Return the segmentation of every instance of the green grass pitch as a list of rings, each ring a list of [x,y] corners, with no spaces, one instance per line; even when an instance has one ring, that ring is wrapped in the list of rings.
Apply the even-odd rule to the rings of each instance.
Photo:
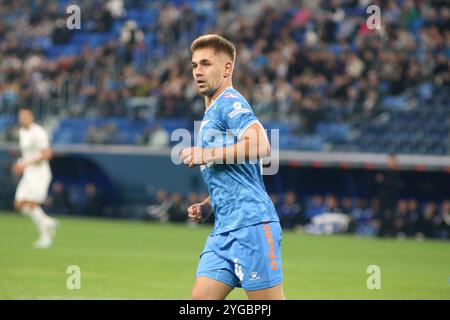
[[[29,218],[15,214],[3,212],[0,216],[0,299],[189,299],[199,255],[210,230],[210,226],[193,227],[177,225],[82,218],[62,217],[54,247],[48,250],[33,250],[30,245],[37,239],[37,233]],[[450,242],[385,239],[365,239],[347,235],[337,236],[313,236],[284,231],[282,246],[285,292],[288,299],[450,299]],[[65,286],[69,276],[66,272],[69,265],[78,265],[81,270],[81,289],[70,290]],[[378,265],[381,269],[381,289],[368,290],[366,283],[369,276],[366,269],[370,265]],[[245,293],[240,289],[236,289],[230,294],[229,299],[246,299]]]

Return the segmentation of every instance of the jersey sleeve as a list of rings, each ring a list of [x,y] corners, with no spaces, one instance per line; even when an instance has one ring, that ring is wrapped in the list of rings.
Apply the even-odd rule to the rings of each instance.
[[[232,134],[235,137],[239,140],[243,132],[252,124],[258,121],[250,106],[246,101],[238,99],[234,99],[228,98],[223,103],[221,107],[221,119],[222,123],[226,130],[229,130]]]
[[[38,130],[36,136],[36,145],[37,149],[41,150],[49,148],[50,146],[48,135],[45,130],[41,129],[43,130]]]

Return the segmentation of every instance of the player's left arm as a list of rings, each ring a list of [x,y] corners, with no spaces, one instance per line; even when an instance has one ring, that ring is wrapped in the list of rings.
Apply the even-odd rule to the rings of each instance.
[[[190,167],[197,165],[201,165],[213,162],[218,163],[242,163],[246,161],[255,161],[261,158],[270,156],[271,150],[269,141],[266,133],[263,127],[259,121],[256,121],[251,124],[241,133],[239,141],[236,143],[228,146],[215,148],[206,148],[194,147],[183,149],[180,154],[181,160]]]
[[[271,150],[269,140],[263,127],[259,121],[255,121],[247,128],[243,131],[238,142],[235,144],[220,148],[213,148],[212,152],[206,154],[211,158],[206,161],[207,162],[229,163],[232,159],[234,163],[242,163],[246,161],[255,161],[262,158],[270,156]]]

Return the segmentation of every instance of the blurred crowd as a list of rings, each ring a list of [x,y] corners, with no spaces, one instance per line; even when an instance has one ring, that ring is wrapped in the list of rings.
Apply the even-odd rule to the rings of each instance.
[[[165,61],[145,61],[150,64],[141,69],[142,64],[137,64],[136,57],[148,48],[144,41],[144,31],[154,34],[158,41],[168,46],[178,41],[185,21],[198,18],[189,5],[178,7],[168,2],[130,1],[113,0],[105,1],[77,1],[82,11],[82,31],[72,31],[65,27],[66,12],[53,1],[23,1],[1,1],[0,10],[0,112],[14,111],[20,105],[35,106],[38,99],[38,108],[57,113],[63,116],[94,117],[127,117],[139,120],[146,120],[147,114],[138,108],[131,111],[127,109],[129,97],[154,97],[159,107],[158,114],[166,115],[165,109],[171,109],[170,101],[183,93],[179,85],[180,79],[175,79],[180,75],[174,62],[166,57]],[[38,46],[34,45],[37,39],[47,39],[52,46],[70,43],[72,37],[80,32],[87,33],[114,34],[114,22],[123,22],[121,28],[111,40],[96,47],[87,44],[81,48],[81,52],[57,58],[48,57],[45,50]],[[160,10],[155,21],[147,25],[143,30],[139,29],[135,21],[126,20],[126,10],[136,8],[145,10],[145,6]],[[13,134],[8,134],[2,139],[11,140],[17,137]],[[167,115],[175,115],[174,110],[168,110]],[[171,38],[172,43],[166,43],[165,37]],[[186,46],[186,54],[190,51]],[[182,110],[183,114],[190,111]]]
[[[122,133],[113,121],[102,126],[92,125],[88,128],[85,143],[101,145],[114,145],[126,143],[126,140]],[[158,123],[152,125],[146,126],[142,133],[136,141],[137,144],[157,148],[166,147],[169,145],[170,137],[169,132]]]
[[[348,216],[348,226],[342,231],[354,233],[361,236],[395,237],[400,238],[411,237],[420,240],[426,238],[450,239],[450,199],[437,203],[432,201],[421,204],[415,199],[399,199],[393,211],[386,215],[380,208],[380,200],[376,197],[370,199],[345,197],[338,199],[334,194],[320,195],[314,195],[304,203],[299,200],[294,192],[287,192],[280,196],[273,194],[272,198],[275,203],[283,227],[287,229],[307,226],[315,217],[325,214],[342,214]]]
[[[351,117],[355,120],[371,117],[378,112],[377,108],[383,96],[398,94],[425,81],[433,82],[441,86],[449,86],[450,9],[438,1],[371,1],[381,7],[383,30],[368,30],[365,15],[350,15],[366,8],[368,1],[303,1],[301,5],[294,6],[288,1],[282,6],[264,9],[254,23],[250,23],[244,18],[240,18],[227,31],[227,35],[238,43],[239,54],[236,83],[244,95],[251,98],[255,112],[263,118],[280,118],[284,121],[297,121],[307,133],[313,131],[317,122],[326,120],[327,110],[338,110],[343,119]]]
[[[284,230],[297,230],[301,231],[308,230],[307,226],[313,222],[314,218],[323,215],[345,215],[348,219],[347,225],[339,232],[353,233],[360,236],[368,236],[393,237],[402,238],[409,237],[421,240],[428,238],[450,239],[450,198],[439,203],[430,201],[422,204],[415,199],[401,199],[397,201],[394,210],[386,214],[380,208],[380,200],[376,197],[370,199],[345,197],[339,199],[333,194],[321,195],[317,194],[300,200],[297,194],[293,191],[288,191],[282,194],[270,193]],[[188,223],[187,214],[187,209],[191,204],[203,201],[206,195],[193,192],[186,195],[179,193],[170,193],[163,189],[159,189],[152,202],[146,209],[146,215],[140,218],[165,222]],[[211,223],[215,222],[212,214],[206,222]]]
[[[280,219],[283,229],[315,234],[350,233],[360,236],[379,237],[413,238],[420,240],[427,238],[450,239],[450,198],[439,201],[419,201],[413,197],[404,198],[400,197],[401,183],[395,176],[394,170],[387,170],[376,175],[377,190],[371,198],[362,197],[338,196],[332,193],[299,196],[299,193],[293,190],[277,193],[273,192],[269,193]],[[192,192],[185,194],[158,189],[148,193],[148,202],[130,205],[113,204],[109,201],[101,186],[93,182],[77,185],[69,185],[56,179],[51,186],[48,197],[44,205],[46,211],[52,214],[63,215],[114,217],[150,221],[188,223],[187,209],[190,205],[203,201],[208,195],[203,192]],[[2,161],[0,180],[0,208],[11,209],[17,178],[11,174],[8,163]],[[212,213],[206,223],[214,224],[214,217]]]
[[[295,191],[288,191],[282,194],[270,193],[284,230],[308,231],[308,226],[313,222],[314,218],[323,215],[345,215],[348,219],[348,224],[338,232],[353,233],[360,236],[379,237],[413,238],[420,240],[427,238],[450,239],[450,198],[440,202],[431,201],[420,204],[416,199],[399,199],[395,204],[394,209],[386,214],[381,208],[380,199],[375,197],[369,199],[345,197],[339,198],[333,194],[322,195],[318,194],[300,199]],[[187,216],[187,208],[192,204],[203,201],[207,194],[191,192],[186,195],[176,192],[171,193],[163,189],[158,189],[139,215],[129,211],[127,215],[143,220],[164,222],[189,223]],[[101,193],[93,183],[86,184],[84,192],[79,201],[74,202],[61,182],[54,182],[45,206],[50,213],[71,215],[108,216],[108,210]],[[206,223],[214,224],[214,217],[212,213]]]
[[[187,210],[188,206],[194,203],[201,202],[206,196],[206,194],[192,192],[186,195],[176,192],[170,193],[163,189],[156,190],[156,192],[151,194],[146,204],[118,207],[113,208],[108,204],[102,191],[95,183],[91,182],[84,185],[82,192],[74,197],[74,193],[69,191],[69,188],[59,181],[55,181],[50,189],[48,198],[45,204],[45,208],[51,213],[67,215],[78,215],[131,218],[140,220],[166,222],[187,223]],[[214,221],[212,217],[209,222]]]
[[[217,9],[219,13],[213,32],[221,33],[236,43],[238,55],[234,81],[236,88],[249,100],[260,119],[292,122],[300,132],[312,132],[318,122],[337,117],[343,121],[357,121],[370,118],[377,114],[379,105],[384,96],[397,94],[425,82],[431,83],[439,88],[450,85],[450,10],[445,1],[395,0],[383,1],[347,0],[317,1],[267,1],[265,6],[257,5],[257,1],[220,1],[199,1],[197,5]],[[119,116],[145,120],[148,116],[201,118],[204,107],[191,76],[189,42],[185,42],[185,50],[178,51],[172,56],[154,57],[145,36],[150,33],[169,46],[182,43],[183,27],[200,18],[203,13],[187,4],[178,7],[169,1],[151,3],[159,12],[154,22],[141,27],[131,20],[125,22],[115,38],[95,48],[86,45],[79,54],[58,59],[49,59],[43,50],[35,49],[30,43],[37,38],[49,38],[53,44],[69,43],[73,32],[60,25],[65,13],[52,1],[24,1],[1,1],[0,10],[0,111],[22,104],[31,105],[36,96],[49,100],[61,95],[61,89],[68,82],[71,88],[60,101],[69,102],[66,109],[54,108],[66,116],[95,117]],[[126,10],[135,7],[146,9],[150,2],[111,0],[107,1],[79,1],[82,11],[84,32],[111,32],[115,22],[127,19]],[[369,30],[366,24],[367,15],[365,11],[369,4],[380,5],[382,30]],[[150,109],[128,109],[131,97],[152,97]],[[146,61],[144,56],[147,49],[151,52]],[[172,36],[164,40],[169,31]]]
[[[108,216],[112,214],[112,208],[107,203],[105,196],[100,188],[93,182],[89,182],[82,186],[80,190],[76,190],[79,192],[69,192],[69,188],[63,183],[59,181],[54,181],[50,189],[48,197],[44,205],[45,209],[54,214],[70,215],[101,216]]]
[[[421,204],[414,198],[396,200],[392,210],[382,209],[387,206],[376,196],[369,199],[365,198],[338,197],[331,193],[324,195],[317,194],[309,197],[299,198],[295,191],[287,191],[281,194],[270,193],[284,230],[308,231],[315,218],[326,215],[344,215],[347,219],[345,227],[338,230],[334,229],[330,233],[353,233],[360,236],[379,237],[394,237],[401,238],[410,237],[419,240],[426,238],[450,239],[450,199],[446,199],[440,202],[430,201]],[[188,223],[187,214],[187,208],[192,204],[203,201],[207,194],[203,193],[191,192],[186,195],[176,192],[171,193],[164,189],[158,189],[140,212],[127,208],[127,216],[142,220],[165,222]],[[111,208],[107,208],[101,193],[93,183],[86,184],[83,194],[77,202],[72,200],[62,183],[56,182],[52,185],[46,207],[49,212],[60,214],[75,214],[97,216],[106,216]],[[214,217],[212,213],[206,223],[214,224]]]

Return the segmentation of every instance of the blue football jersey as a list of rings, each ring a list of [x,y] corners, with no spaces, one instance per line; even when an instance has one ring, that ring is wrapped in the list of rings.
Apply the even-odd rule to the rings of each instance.
[[[208,164],[200,166],[201,173],[208,188],[215,217],[215,223],[211,234],[218,234],[256,224],[263,222],[279,221],[275,208],[265,188],[261,172],[262,168],[259,161],[236,164]],[[204,148],[221,147],[235,144],[246,129],[252,124],[258,121],[247,101],[234,89],[234,88],[229,87],[218,97],[206,111],[197,136],[197,146]]]

